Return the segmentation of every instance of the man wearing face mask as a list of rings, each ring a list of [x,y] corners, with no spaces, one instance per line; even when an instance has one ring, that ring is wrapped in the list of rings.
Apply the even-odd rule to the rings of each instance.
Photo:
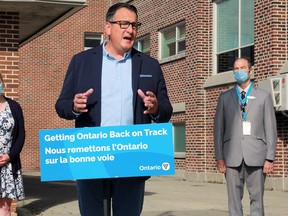
[[[225,174],[227,188],[229,216],[243,216],[242,202],[244,185],[246,183],[250,198],[250,216],[264,216],[264,206],[263,201],[265,176],[273,171],[273,162],[275,158],[276,145],[277,141],[277,133],[275,113],[271,96],[268,92],[254,86],[250,78],[253,71],[248,60],[244,58],[238,58],[234,64],[234,77],[238,84],[233,88],[220,94],[218,100],[214,121],[214,140],[215,156],[218,171]]]

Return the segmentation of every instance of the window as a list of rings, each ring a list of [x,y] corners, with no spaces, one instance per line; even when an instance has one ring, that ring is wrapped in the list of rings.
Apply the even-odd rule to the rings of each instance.
[[[185,123],[177,123],[173,124],[173,135],[174,147],[175,157],[185,157],[186,147],[186,142],[185,127]]]
[[[134,45],[134,48],[141,52],[146,53],[144,54],[150,55],[150,37],[148,36],[144,36],[146,37],[143,37],[137,40]]]
[[[254,0],[217,0],[215,4],[215,9],[216,17],[215,15],[216,33],[216,55],[215,59],[217,67],[217,73],[225,72],[233,69],[233,64],[236,58],[243,57],[248,58],[251,62],[252,65],[254,65]]]
[[[103,41],[102,34],[94,33],[84,33],[84,50],[91,49],[91,48],[99,46]]]
[[[183,57],[185,54],[185,22],[182,22],[178,24],[162,30],[160,32],[160,59],[163,59],[173,57]]]

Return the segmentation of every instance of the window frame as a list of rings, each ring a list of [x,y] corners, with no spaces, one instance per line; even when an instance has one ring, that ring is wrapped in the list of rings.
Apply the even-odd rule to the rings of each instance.
[[[179,51],[178,45],[179,47],[179,42],[184,41],[186,42],[186,31],[185,26],[186,28],[186,24],[185,20],[184,20],[165,28],[159,30],[158,35],[158,42],[159,40],[158,49],[158,57],[160,64],[163,63],[176,60],[181,58],[185,57],[186,46],[185,44],[185,48],[183,51]],[[166,57],[163,58],[162,55],[162,36],[163,34],[171,29],[175,29],[175,37],[176,35],[175,42],[175,46],[176,52],[175,50],[175,55],[173,55]],[[185,37],[181,38],[179,38],[179,27],[181,26],[184,25]]]
[[[247,44],[243,46],[241,46],[241,35],[242,37],[241,24],[242,20],[241,19],[241,0],[236,0],[238,1],[239,9],[239,20],[238,24],[239,32],[238,47],[234,49],[228,50],[223,51],[218,53],[218,49],[217,51],[218,45],[218,36],[217,34],[218,30],[218,26],[217,24],[218,20],[217,7],[217,3],[220,3],[224,0],[214,0],[213,3],[213,37],[213,74],[216,75],[222,74],[225,73],[233,73],[233,69],[221,72],[218,71],[219,66],[218,62],[218,58],[219,54],[228,53],[232,51],[237,51],[238,55],[238,57],[241,57],[241,51],[246,48],[250,47],[254,49],[255,40],[254,38],[254,43],[250,44]],[[254,54],[250,56],[254,58]],[[254,17],[254,24],[255,22],[255,15]]]
[[[136,44],[137,48],[136,49],[141,52],[146,54],[150,56],[151,49],[150,36],[151,35],[147,35],[143,36],[139,38],[138,37],[134,45],[135,46]],[[149,54],[148,54],[145,52],[143,52],[143,48],[141,43],[139,42],[142,41],[145,39],[148,39],[149,41]]]
[[[174,146],[173,144],[174,156],[176,158],[185,158],[186,156],[186,123],[184,122],[174,122],[172,123],[173,137],[173,142]],[[183,151],[179,152],[175,150],[176,146],[175,133],[175,129],[174,125],[183,125],[184,127],[184,134],[185,132],[184,137],[185,137],[184,139],[184,143],[185,151],[181,152]]]
[[[95,36],[95,40],[97,40],[99,37],[100,41],[100,44],[102,44],[104,39],[102,38],[104,38],[103,33],[91,32],[84,32],[84,42],[83,47],[84,45],[84,50],[87,50],[95,47],[85,47],[85,39],[86,41],[87,37],[91,37]]]

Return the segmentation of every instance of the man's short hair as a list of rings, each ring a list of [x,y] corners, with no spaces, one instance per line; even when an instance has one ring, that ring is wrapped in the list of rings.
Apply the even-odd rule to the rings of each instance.
[[[248,68],[250,69],[252,67],[250,59],[246,57],[239,57],[241,58],[236,58],[236,60],[234,62],[235,65],[235,62],[242,59],[247,61],[248,63]]]
[[[113,5],[108,9],[108,10],[106,14],[106,22],[113,21],[113,17],[118,9],[123,8],[125,8],[135,13],[138,19],[138,17],[137,8],[133,5],[126,3],[117,3]]]

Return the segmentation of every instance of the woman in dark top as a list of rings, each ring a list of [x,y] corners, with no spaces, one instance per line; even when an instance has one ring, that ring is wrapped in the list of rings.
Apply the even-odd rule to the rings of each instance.
[[[13,199],[21,200],[25,198],[24,191],[21,168],[20,153],[24,144],[25,138],[24,118],[22,110],[19,104],[15,101],[3,95],[4,82],[1,73],[0,76],[0,170],[0,216],[9,216],[10,212],[11,204]]]

